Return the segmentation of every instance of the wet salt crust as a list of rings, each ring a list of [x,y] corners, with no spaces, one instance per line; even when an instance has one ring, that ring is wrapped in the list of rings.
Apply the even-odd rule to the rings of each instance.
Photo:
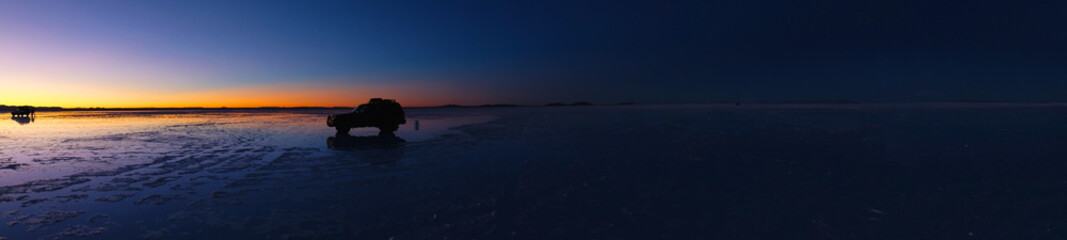
[[[454,239],[652,238],[743,239],[855,239],[1064,238],[1066,209],[1054,207],[1067,200],[1065,165],[1067,153],[1067,112],[1059,105],[730,105],[408,109],[409,121],[397,134],[399,139],[377,137],[375,129],[356,129],[351,137],[337,136],[324,123],[325,115],[335,111],[213,111],[40,113],[35,122],[23,126],[13,121],[0,125],[0,166],[19,165],[0,169],[0,237],[11,239],[423,239],[448,237]]]
[[[262,200],[280,201],[279,196],[300,196],[293,190],[324,184],[304,180],[332,178],[329,174],[371,179],[372,174],[360,173],[404,158],[400,146],[349,151],[345,149],[331,150],[326,144],[327,138],[334,138],[334,130],[324,125],[326,115],[342,111],[315,111],[161,111],[139,112],[68,112],[38,113],[35,123],[24,125],[2,124],[0,130],[0,209],[4,209],[5,228],[0,229],[0,237],[19,239],[82,237],[106,239],[168,237],[208,234],[213,226],[221,228],[213,231],[234,232],[241,236],[261,234],[265,231],[251,231],[234,223],[242,218],[214,220],[200,216],[228,206],[243,205],[251,193],[261,192],[272,195],[252,200],[262,207]],[[411,109],[407,119],[419,122],[419,131],[406,126],[397,132],[406,144],[418,145],[444,134],[462,135],[451,127],[489,121],[493,116],[475,112],[458,113]],[[376,136],[376,129],[356,129],[352,135]],[[315,205],[306,199],[299,199],[298,205]],[[179,222],[188,229],[171,229]],[[278,223],[270,226],[293,227],[289,224]]]

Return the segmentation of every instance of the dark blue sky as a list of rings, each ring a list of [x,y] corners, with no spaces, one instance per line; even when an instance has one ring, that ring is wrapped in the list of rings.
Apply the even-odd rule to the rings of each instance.
[[[285,2],[102,2],[0,2],[0,29],[8,40],[0,42],[0,50],[26,50],[2,60],[9,68],[23,73],[6,77],[32,76],[61,84],[89,83],[94,86],[134,86],[130,92],[150,88],[176,94],[254,87],[383,89],[380,94],[412,98],[411,94],[421,94],[421,104],[539,103],[562,101],[677,103],[728,101],[847,101],[898,102],[975,100],[984,101],[1067,101],[1067,3],[1056,1],[701,1],[684,2],[638,1],[481,1]],[[83,78],[43,74],[65,70]]]

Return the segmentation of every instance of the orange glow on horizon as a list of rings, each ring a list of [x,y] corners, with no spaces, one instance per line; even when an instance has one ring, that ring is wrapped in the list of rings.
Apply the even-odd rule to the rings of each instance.
[[[0,101],[0,105],[76,108],[171,108],[194,107],[216,108],[295,107],[353,107],[375,97],[395,99],[405,106],[437,106],[449,104],[486,104],[484,91],[471,90],[471,86],[455,86],[414,77],[391,79],[362,79],[358,77],[339,79],[265,79],[261,82],[227,80],[236,76],[256,75],[256,67],[236,71],[242,74],[227,73],[228,67],[205,66],[180,60],[144,55],[123,45],[96,45],[90,46],[74,45],[58,40],[40,40],[41,36],[19,35],[0,37]]]
[[[223,107],[234,108],[281,107],[350,107],[367,102],[369,98],[377,97],[395,99],[406,107],[438,106],[449,104],[480,104],[470,97],[454,97],[464,95],[442,87],[426,84],[422,87],[410,87],[398,84],[358,85],[292,84],[283,84],[237,87],[202,91],[174,92],[162,90],[116,89],[92,86],[50,84],[46,82],[23,82],[13,87],[10,83],[0,89],[0,104],[12,106],[24,105],[71,108],[176,108],[193,107],[216,108]]]

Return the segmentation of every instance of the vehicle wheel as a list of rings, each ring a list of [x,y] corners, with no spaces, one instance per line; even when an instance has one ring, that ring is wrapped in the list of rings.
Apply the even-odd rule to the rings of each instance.
[[[348,134],[351,128],[346,126],[336,126],[337,133],[342,134]]]
[[[398,125],[388,125],[384,126],[379,126],[379,130],[384,133],[391,133],[397,131],[399,127]]]

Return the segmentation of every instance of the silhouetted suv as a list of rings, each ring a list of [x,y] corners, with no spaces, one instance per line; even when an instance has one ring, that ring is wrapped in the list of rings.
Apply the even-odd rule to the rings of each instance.
[[[390,99],[372,98],[367,104],[363,104],[348,113],[327,116],[327,126],[335,127],[338,133],[347,134],[351,128],[368,127],[378,127],[382,134],[391,134],[397,130],[400,124],[406,124],[405,114],[400,104],[394,100]]]
[[[16,110],[11,113],[13,117],[34,115],[36,110],[32,107],[18,107]]]

